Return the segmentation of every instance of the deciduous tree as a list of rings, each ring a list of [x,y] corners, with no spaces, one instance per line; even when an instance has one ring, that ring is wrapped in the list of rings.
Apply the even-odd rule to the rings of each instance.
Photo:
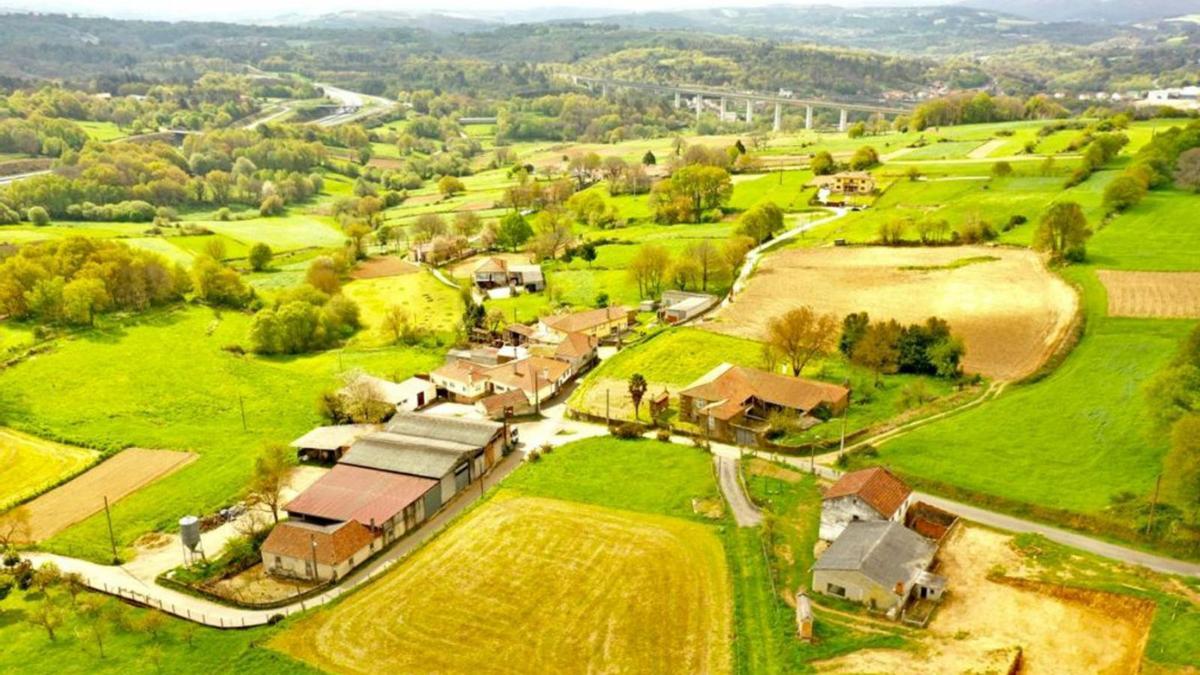
[[[812,358],[826,354],[831,351],[836,343],[838,324],[836,317],[828,314],[824,315],[817,314],[811,307],[805,306],[787,312],[770,320],[767,327],[767,341],[789,362],[793,376],[799,376],[805,366]]]

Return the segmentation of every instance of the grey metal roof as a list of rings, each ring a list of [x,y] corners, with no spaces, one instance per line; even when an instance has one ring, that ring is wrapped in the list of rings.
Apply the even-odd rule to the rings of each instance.
[[[463,444],[478,448],[485,447],[503,429],[503,425],[494,422],[407,412],[398,412],[386,425],[385,430],[391,433],[420,438],[433,439]]]
[[[385,432],[376,432],[362,437],[356,441],[341,459],[340,463],[367,468],[428,478],[439,479],[451,472],[464,458],[468,458],[479,450],[479,446]]]
[[[858,571],[882,586],[891,589],[898,582],[908,584],[914,577],[927,569],[931,563],[936,552],[936,544],[898,523],[890,521],[855,521],[848,524],[844,531],[815,563],[813,570],[837,570]]]

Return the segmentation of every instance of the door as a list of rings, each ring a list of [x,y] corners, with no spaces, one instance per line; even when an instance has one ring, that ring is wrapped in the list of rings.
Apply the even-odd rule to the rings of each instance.
[[[460,491],[466,487],[470,482],[470,466],[469,463],[461,466],[455,472],[455,482],[456,492]]]
[[[423,392],[418,392],[417,397],[417,408],[422,408],[425,404],[425,392],[421,391]]]

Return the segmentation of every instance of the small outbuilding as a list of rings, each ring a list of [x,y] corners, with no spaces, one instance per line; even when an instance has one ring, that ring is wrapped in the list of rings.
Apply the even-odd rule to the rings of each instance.
[[[717,296],[705,293],[695,293],[675,290],[663,292],[658,315],[666,322],[674,324],[688,321],[704,313],[718,302]]]
[[[813,587],[815,591],[860,603],[894,616],[904,609],[910,599],[939,599],[945,588],[945,579],[931,572],[937,549],[936,544],[898,523],[889,521],[857,521],[849,524],[842,533],[813,565]]]
[[[332,581],[343,577],[369,557],[374,549],[374,538],[368,529],[355,521],[323,525],[285,520],[274,527],[260,548],[263,566],[271,575],[321,581]]]
[[[337,461],[357,439],[377,429],[377,425],[361,424],[347,424],[318,427],[291,442],[290,446],[297,449],[298,458],[303,461],[310,461],[327,463]]]

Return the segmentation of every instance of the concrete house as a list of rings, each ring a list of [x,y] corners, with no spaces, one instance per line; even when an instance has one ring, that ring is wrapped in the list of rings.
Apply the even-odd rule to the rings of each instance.
[[[599,342],[597,338],[583,333],[571,333],[553,349],[553,358],[568,364],[568,379],[575,377],[592,366],[598,359],[598,350]]]
[[[374,549],[374,538],[368,529],[355,521],[323,525],[287,520],[276,525],[261,546],[262,565],[272,575],[319,581],[331,581],[344,577],[357,565],[369,558]]]
[[[888,521],[859,521],[850,523],[813,566],[813,589],[817,592],[848,599],[885,612],[894,617],[902,611],[910,599],[940,599],[945,587],[945,579],[930,572],[937,550],[937,545],[899,523]]]
[[[833,174],[831,187],[833,191],[845,194],[869,194],[875,189],[875,182],[873,177],[869,172],[861,171],[849,171]]]
[[[474,403],[493,395],[514,391],[523,392],[528,402],[535,405],[556,395],[577,371],[572,370],[572,361],[535,355],[512,360],[503,361],[495,365],[485,365],[463,359],[455,360],[430,373],[431,380],[446,391],[448,396],[457,402]],[[581,364],[588,356],[586,352],[577,357],[577,362]]]
[[[833,541],[839,537],[849,523],[860,521],[889,521],[904,524],[906,514],[913,498],[911,488],[888,470],[881,467],[874,467],[845,474],[825,492],[822,503],[819,536],[822,540]]]
[[[359,374],[337,393],[341,396],[350,396],[363,392],[372,399],[388,404],[397,410],[408,411],[418,410],[437,400],[437,387],[431,381],[413,377],[398,383],[366,374]]]
[[[848,407],[850,391],[844,387],[802,378],[789,377],[724,363],[718,366],[680,392],[680,417],[707,429],[709,438],[749,446],[760,444],[770,427],[766,419],[772,411],[793,411],[813,426],[821,421],[816,415],[822,410],[831,415],[838,415]]]
[[[436,387],[444,390],[450,399],[457,402],[472,403],[493,393],[491,382],[487,376],[488,367],[463,359],[454,359],[430,373],[430,378]]]

